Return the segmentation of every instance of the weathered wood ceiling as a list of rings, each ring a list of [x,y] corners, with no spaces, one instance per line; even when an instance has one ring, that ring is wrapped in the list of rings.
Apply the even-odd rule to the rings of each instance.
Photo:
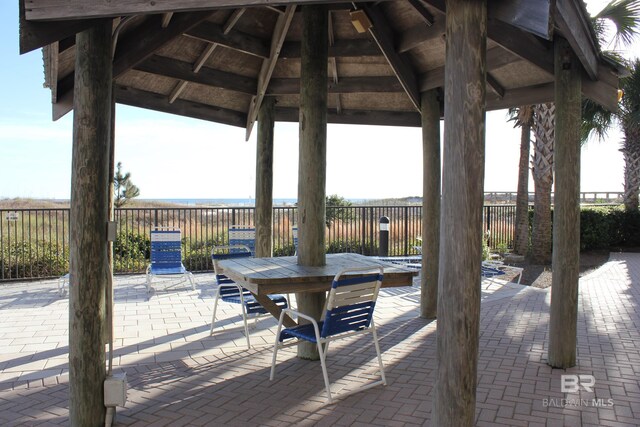
[[[148,2],[140,0],[25,0],[21,5],[21,51],[44,46],[47,83],[52,91],[54,120],[72,109],[75,33],[92,24],[95,19],[113,19],[115,47],[113,66],[117,102],[124,104],[243,127],[250,133],[263,97],[276,97],[276,120],[298,121],[301,23],[299,5],[306,1],[155,0],[153,10]],[[407,126],[420,126],[419,104],[420,92],[444,86],[445,69],[445,0],[401,0],[343,3],[319,0],[313,3],[328,3],[330,11],[329,45],[329,122]],[[600,59],[581,0],[514,0],[510,1],[490,1],[487,52],[487,109],[499,109],[553,100],[553,36],[567,37],[584,66],[584,94],[608,107],[616,107],[617,69]],[[372,26],[360,34],[354,25],[354,10],[361,16],[365,14]]]

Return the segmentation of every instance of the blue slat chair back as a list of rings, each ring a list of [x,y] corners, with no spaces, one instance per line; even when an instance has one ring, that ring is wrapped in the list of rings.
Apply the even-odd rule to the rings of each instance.
[[[152,270],[169,270],[182,268],[182,257],[181,234],[180,230],[173,230],[157,229],[151,231],[151,266]]]
[[[504,271],[494,268],[483,266],[481,266],[481,276],[486,278],[490,278],[506,274]]]
[[[233,280],[224,275],[219,273],[217,262],[221,260],[243,258],[251,257],[250,249],[244,245],[236,244],[222,247],[214,247],[211,255],[216,281],[219,286],[219,290],[218,290],[221,300],[229,302],[240,303],[240,295],[239,288]],[[243,288],[243,296],[251,297],[250,292]]]
[[[383,276],[381,267],[379,272],[365,274],[357,277],[347,276],[335,277],[329,296],[320,335],[323,338],[345,332],[361,330],[370,326],[379,290]]]
[[[228,240],[230,246],[243,245],[249,248],[251,255],[255,255],[255,228],[251,227],[243,226],[232,225],[228,230]]]

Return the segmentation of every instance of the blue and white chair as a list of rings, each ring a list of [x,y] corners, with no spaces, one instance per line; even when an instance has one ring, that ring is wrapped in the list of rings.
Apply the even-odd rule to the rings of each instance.
[[[156,276],[161,276],[168,278],[182,277],[184,280],[189,282],[192,290],[195,290],[195,286],[192,273],[186,270],[182,262],[182,254],[181,233],[180,229],[171,227],[156,227],[151,232],[151,262],[147,268],[146,273],[146,284],[147,292],[151,292],[152,279]],[[179,282],[166,287],[178,286]]]
[[[255,255],[255,246],[256,232],[255,228],[247,226],[239,225],[231,225],[228,230],[228,241],[230,246],[237,245],[243,245],[249,248],[252,255]]]
[[[327,301],[326,308],[321,320],[317,321],[308,315],[289,309],[284,310],[279,320],[271,367],[270,380],[274,379],[276,361],[278,349],[296,344],[301,340],[317,344],[329,404],[333,401],[330,388],[330,384],[326,366],[326,358],[330,342],[355,335],[371,333],[377,356],[381,380],[367,384],[350,393],[371,388],[381,384],[386,386],[386,379],[373,316],[376,303],[383,276],[383,267],[359,267],[342,270],[334,277]],[[291,328],[282,329],[285,313],[295,315],[310,322]],[[288,343],[284,342],[290,339],[298,339]]]
[[[248,317],[253,315],[257,322],[257,317],[269,313],[259,302],[257,302],[251,293],[233,280],[224,275],[219,273],[219,269],[218,262],[222,260],[252,257],[251,250],[247,245],[237,245],[219,246],[215,246],[211,254],[217,286],[210,331],[210,336],[213,335],[216,318],[217,309],[219,300],[229,303],[240,305],[244,326],[244,333],[246,337],[247,344],[247,348],[251,349],[248,324]],[[270,295],[269,297],[282,309],[288,308],[288,300],[282,295]]]
[[[489,282],[489,286],[494,283],[496,284],[500,284],[500,282],[496,280],[501,276],[505,276],[509,272],[517,275],[518,280],[517,280],[516,284],[520,284],[522,278],[523,268],[506,265],[499,261],[483,261],[481,267],[481,275],[482,279],[487,279]]]

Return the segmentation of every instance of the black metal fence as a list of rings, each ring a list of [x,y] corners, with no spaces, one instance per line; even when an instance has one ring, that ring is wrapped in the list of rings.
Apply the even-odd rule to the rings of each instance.
[[[116,210],[117,238],[114,244],[114,267],[116,273],[143,273],[149,261],[151,229],[156,226],[180,228],[182,232],[184,265],[193,272],[212,270],[210,255],[212,246],[227,243],[227,229],[233,225],[254,226],[254,207],[188,207],[184,208],[124,208]],[[69,209],[14,209],[0,211],[0,281],[56,277],[68,272],[69,246]],[[369,206],[327,207],[326,245],[328,253],[355,252],[367,255],[377,255],[379,250],[379,220],[383,215],[390,219],[389,256],[404,256],[418,254],[422,229],[422,207],[415,205],[401,206]],[[515,205],[488,205],[483,208],[483,229],[486,241],[493,250],[512,246],[515,218]],[[297,207],[274,207],[273,212],[273,236],[274,256],[292,255],[295,251],[293,233]]]

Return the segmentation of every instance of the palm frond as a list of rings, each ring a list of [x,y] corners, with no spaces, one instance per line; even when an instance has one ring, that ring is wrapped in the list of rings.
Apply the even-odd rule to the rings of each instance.
[[[613,37],[614,47],[625,46],[630,44],[639,31],[640,19],[640,0],[612,0],[597,14],[592,18],[594,29],[602,46],[605,35],[607,20],[617,27]]]
[[[582,143],[586,143],[591,135],[595,135],[599,140],[603,140],[607,135],[608,131],[616,117],[614,113],[606,109],[599,104],[589,99],[584,98],[582,104],[582,120],[580,136]]]

